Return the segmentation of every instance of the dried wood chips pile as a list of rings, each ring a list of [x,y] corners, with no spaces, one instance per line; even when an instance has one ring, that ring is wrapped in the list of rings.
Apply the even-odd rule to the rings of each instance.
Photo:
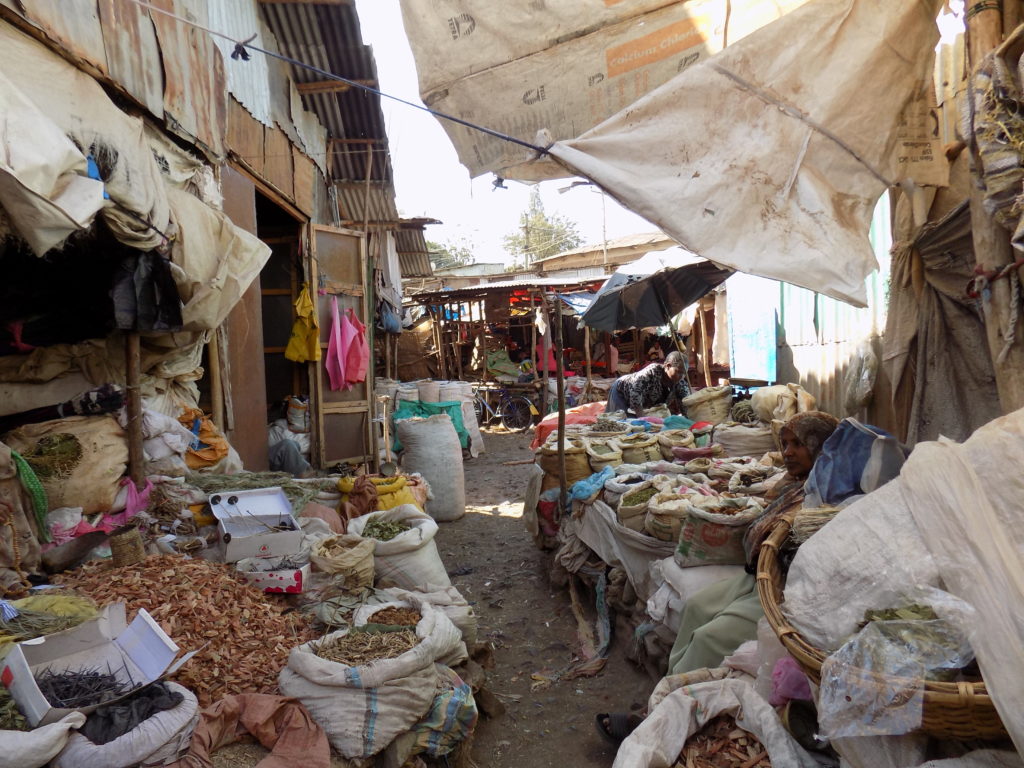
[[[270,601],[263,592],[248,584],[228,565],[172,555],[149,556],[138,565],[115,569],[106,564],[90,564],[77,571],[54,579],[92,598],[100,605],[125,601],[130,621],[140,608],[145,608],[184,652],[205,647],[172,678],[195,692],[203,708],[225,696],[245,692],[278,693],[277,677],[292,648],[317,636],[297,611],[281,615],[288,605]]]
[[[673,768],[771,768],[771,762],[764,747],[754,735],[737,727],[735,719],[725,714],[711,720],[700,730],[691,736],[687,741]]]

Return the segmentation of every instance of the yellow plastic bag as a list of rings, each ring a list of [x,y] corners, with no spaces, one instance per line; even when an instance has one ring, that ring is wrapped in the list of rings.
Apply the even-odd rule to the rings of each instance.
[[[294,305],[296,317],[284,355],[287,359],[297,362],[317,361],[321,359],[321,349],[319,341],[319,327],[314,302],[310,299],[309,285],[305,282]]]
[[[411,504],[423,511],[422,505],[409,487],[408,480],[405,476],[400,475],[390,478],[378,477],[370,478],[378,493],[378,502],[374,511],[388,510],[404,504]],[[347,502],[349,495],[354,488],[355,478],[351,477],[343,477],[338,480],[338,490],[342,493],[341,502]]]

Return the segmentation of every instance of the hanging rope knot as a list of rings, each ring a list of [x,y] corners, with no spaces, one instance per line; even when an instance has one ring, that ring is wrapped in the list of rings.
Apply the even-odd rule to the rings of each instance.
[[[1012,278],[1013,283],[1012,290],[1018,290],[1019,282],[1016,278],[1017,270],[1024,266],[1024,256],[1015,261],[1007,264],[1001,268],[987,271],[980,265],[976,266],[974,270],[975,276],[968,283],[966,290],[967,298],[978,299],[990,286],[992,282],[1001,279]]]
[[[255,40],[258,34],[253,34],[247,39],[237,43],[236,44],[231,54],[231,59],[238,60],[249,61],[251,57],[249,53],[246,49],[247,45]]]

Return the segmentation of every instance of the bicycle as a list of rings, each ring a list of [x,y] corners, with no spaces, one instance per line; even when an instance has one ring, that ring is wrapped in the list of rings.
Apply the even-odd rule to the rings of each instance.
[[[488,424],[497,417],[504,428],[512,432],[520,432],[526,429],[532,424],[533,416],[540,414],[533,402],[524,395],[513,395],[506,388],[502,387],[496,390],[498,397],[498,403],[496,408],[489,403],[480,388],[474,388],[474,407],[479,425]]]

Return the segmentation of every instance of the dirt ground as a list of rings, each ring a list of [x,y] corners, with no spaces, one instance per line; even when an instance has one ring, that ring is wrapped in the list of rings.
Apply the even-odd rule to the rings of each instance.
[[[554,682],[531,690],[535,674],[547,679],[570,663],[577,646],[576,627],[567,591],[550,589],[551,554],[536,549],[522,522],[522,493],[529,468],[522,464],[505,464],[530,459],[531,433],[484,432],[486,453],[464,464],[468,513],[459,521],[442,524],[437,540],[439,551],[453,582],[478,613],[481,640],[493,642],[495,667],[488,671],[487,687],[507,708],[505,714],[493,719],[480,718],[471,752],[479,768],[566,768],[570,766],[612,766],[616,749],[600,738],[593,725],[595,713],[640,711],[655,683],[623,656],[624,639],[616,637],[607,665],[597,677]],[[250,768],[267,754],[260,746],[246,743],[225,748],[214,754],[214,768]]]

